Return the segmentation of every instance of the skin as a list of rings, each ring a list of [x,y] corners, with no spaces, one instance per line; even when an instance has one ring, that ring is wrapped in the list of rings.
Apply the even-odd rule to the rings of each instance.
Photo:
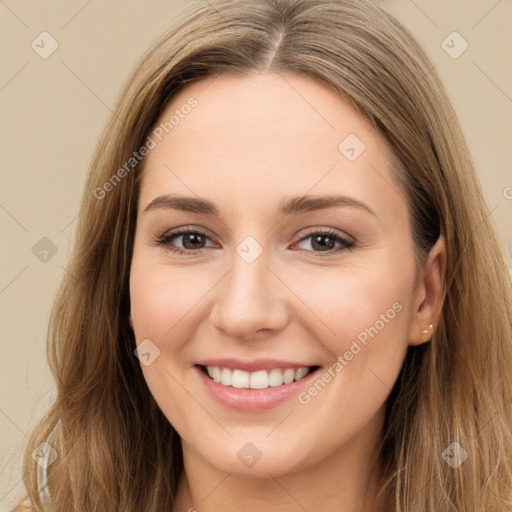
[[[165,121],[193,95],[199,104],[148,154],[142,178],[130,281],[132,327],[138,344],[149,338],[161,351],[152,364],[142,367],[150,392],[182,439],[185,472],[181,477],[174,511],[235,511],[242,503],[246,512],[267,510],[271,501],[272,511],[339,510],[344,512],[389,510],[389,504],[372,502],[381,483],[370,458],[381,437],[385,403],[401,367],[408,346],[429,341],[428,326],[437,322],[446,251],[441,237],[418,275],[416,270],[407,202],[393,175],[393,154],[384,141],[357,110],[326,86],[303,76],[265,73],[242,77],[220,76],[190,85],[175,96],[160,118]],[[237,411],[221,405],[203,389],[193,365],[202,358],[229,357],[240,359],[271,358],[313,363],[327,369],[348,350],[356,336],[377,321],[397,302],[402,308],[306,406],[294,397],[273,409],[257,412]],[[276,212],[280,201],[291,196],[344,194],[365,203],[375,214],[353,206],[341,206],[283,217]],[[218,205],[220,217],[161,208],[143,212],[156,196],[171,193],[206,198]],[[208,236],[197,249],[180,235],[169,244],[191,252],[186,256],[152,244],[161,234],[182,226],[192,226]],[[351,250],[339,250],[339,242],[327,253],[312,244],[313,228],[330,229],[356,243]],[[349,161],[337,148],[348,134],[355,134],[367,147],[355,161]],[[251,235],[264,250],[250,265],[236,253],[238,245]],[[236,454],[249,441],[263,454],[255,466],[245,467]],[[366,481],[369,485],[364,503]]]

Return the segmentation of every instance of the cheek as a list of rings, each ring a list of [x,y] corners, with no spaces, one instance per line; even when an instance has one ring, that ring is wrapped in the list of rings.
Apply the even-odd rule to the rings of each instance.
[[[317,324],[319,328],[317,334],[323,345],[334,355],[339,355],[350,349],[352,342],[357,339],[363,347],[371,340],[379,338],[393,339],[393,343],[404,343],[407,338],[406,334],[409,320],[408,305],[410,292],[414,277],[414,267],[398,269],[392,265],[385,266],[381,264],[377,267],[383,270],[364,268],[327,269],[323,272],[297,274],[293,279],[296,284],[295,290],[308,308],[309,328]]]
[[[205,292],[204,285],[190,286],[191,274],[183,270],[166,268],[160,263],[154,263],[151,258],[135,251],[130,274],[130,306],[134,324],[134,329],[137,346],[149,339],[157,346],[159,350],[149,364],[141,364],[141,368],[148,387],[159,407],[173,426],[182,436],[194,430],[191,420],[200,417],[205,423],[208,419],[200,415],[204,412],[199,408],[187,413],[194,404],[183,385],[187,371],[186,360],[181,354],[191,336],[184,331],[190,327],[189,318],[194,306]]]
[[[382,262],[374,267],[380,271],[360,267],[335,271],[331,268],[329,274],[303,277],[298,294],[302,297],[308,297],[308,304],[321,318],[315,322],[321,326],[315,334],[331,355],[331,361],[321,371],[318,382],[299,399],[300,403],[311,405],[313,410],[330,409],[332,414],[342,421],[346,410],[365,421],[385,400],[392,388],[401,368],[406,353],[410,318],[410,292],[414,277],[414,263],[403,265],[394,264],[390,258],[388,266]]]
[[[160,264],[143,263],[141,258],[134,258],[130,278],[130,294],[131,308],[137,339],[141,337],[153,337],[161,343],[165,340],[166,344],[177,337],[172,336],[173,330],[181,329],[188,323],[184,321],[213,283],[209,285],[203,278],[199,283],[195,280],[189,269],[166,268]]]

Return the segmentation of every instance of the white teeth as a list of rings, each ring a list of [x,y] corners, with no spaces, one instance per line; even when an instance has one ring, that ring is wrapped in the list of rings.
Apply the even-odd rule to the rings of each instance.
[[[269,378],[267,372],[264,370],[259,370],[261,371],[254,372],[250,374],[250,389],[265,389],[269,387]]]
[[[283,384],[283,375],[281,370],[279,369],[272,369],[269,374],[268,381],[269,381],[269,385],[273,387],[279,386]]]
[[[218,367],[210,366],[206,366],[207,371],[209,375],[215,382],[220,383],[221,381],[221,369]]]
[[[224,368],[221,371],[221,384],[227,386],[231,386],[232,384],[232,372],[230,369]]]
[[[306,368],[300,368],[296,370],[295,371],[295,377],[294,375],[295,380],[299,380],[303,378],[308,372],[308,369]]]
[[[236,388],[249,388],[250,380],[250,375],[248,372],[240,370],[233,370],[232,373],[232,386]]]
[[[241,389],[265,389],[269,387],[275,387],[289,384],[302,379],[309,373],[310,367],[301,367],[297,369],[288,368],[284,369],[274,368],[269,371],[265,370],[261,370],[253,372],[249,372],[237,369],[233,370],[214,366],[206,366],[207,373],[214,381],[225,386],[230,386]]]
[[[218,367],[213,367],[213,380],[218,383],[222,382],[221,381],[221,369]]]
[[[295,370],[291,369],[286,369],[284,373],[283,374],[283,383],[285,384],[289,384],[292,382],[293,382],[295,375]]]

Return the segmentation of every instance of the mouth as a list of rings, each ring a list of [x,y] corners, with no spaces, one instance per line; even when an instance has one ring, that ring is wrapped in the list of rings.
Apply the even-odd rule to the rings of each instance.
[[[276,368],[262,369],[255,371],[248,371],[241,369],[210,365],[197,365],[206,377],[218,384],[225,387],[240,389],[261,390],[284,387],[301,380],[317,370],[320,366],[304,366],[296,368]]]
[[[215,358],[198,361],[194,365],[194,369],[201,385],[208,395],[220,405],[229,409],[247,412],[256,412],[271,409],[287,402],[295,397],[306,387],[312,383],[321,366],[308,364],[306,361],[298,362],[280,359],[256,359],[248,360],[233,358]]]

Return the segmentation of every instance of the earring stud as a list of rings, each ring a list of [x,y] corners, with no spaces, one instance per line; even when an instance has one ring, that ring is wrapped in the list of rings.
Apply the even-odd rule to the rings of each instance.
[[[422,334],[429,334],[429,330],[424,330],[423,329]],[[432,331],[433,327],[433,326],[431,323],[429,326],[430,331]]]

